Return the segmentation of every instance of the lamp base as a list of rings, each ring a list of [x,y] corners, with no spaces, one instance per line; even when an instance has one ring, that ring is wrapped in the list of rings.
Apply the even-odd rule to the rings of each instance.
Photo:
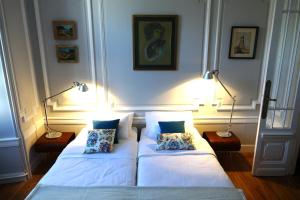
[[[44,136],[49,139],[58,138],[62,136],[62,133],[57,131],[48,131],[46,135]]]
[[[220,137],[231,137],[232,136],[231,132],[227,131],[219,131],[215,133]]]

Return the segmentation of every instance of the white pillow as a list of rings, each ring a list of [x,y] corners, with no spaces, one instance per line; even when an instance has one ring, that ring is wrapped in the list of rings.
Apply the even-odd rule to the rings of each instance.
[[[180,112],[146,112],[145,114],[146,128],[146,135],[151,138],[154,139],[156,139],[158,134],[160,134],[160,130],[158,122],[161,121],[185,121],[185,130],[187,131],[194,127],[193,124],[193,116],[191,111],[184,111]]]
[[[100,114],[95,116],[90,119],[87,126],[89,130],[90,129],[93,129],[93,120],[109,120],[120,119],[119,123],[118,132],[118,139],[127,139],[131,131],[131,127],[132,127],[134,112],[128,113],[112,112],[114,113]]]

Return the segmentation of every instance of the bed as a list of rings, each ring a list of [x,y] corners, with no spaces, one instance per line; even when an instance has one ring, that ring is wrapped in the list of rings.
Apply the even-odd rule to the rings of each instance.
[[[197,129],[193,127],[192,116],[192,112],[172,112],[168,113],[164,112],[151,112],[146,114],[146,129],[142,129],[141,138],[139,142],[138,163],[137,186],[152,187],[170,186],[173,187],[209,187],[230,188],[235,187],[219,163],[213,150],[204,138],[202,138]],[[191,133],[192,133],[196,142],[196,150],[165,150],[157,151],[156,148],[157,143],[155,137],[153,137],[153,132],[157,132],[157,120],[184,120],[186,123],[186,130]]]
[[[114,144],[114,151],[110,153],[83,154],[84,148],[86,144],[88,128],[83,128],[76,138],[64,149],[57,159],[55,163],[37,185],[66,186],[86,187],[89,186],[136,186],[136,173],[137,139],[137,130],[133,127],[130,133],[128,139],[120,139],[118,144]]]
[[[180,186],[184,187],[188,186],[219,187],[233,187],[232,183],[219,163],[214,152],[207,142],[196,131],[193,133],[199,135],[199,147],[195,150],[188,150],[172,151],[166,150],[160,151],[156,151],[156,141],[145,134],[147,130],[143,129],[140,142],[139,141],[138,166],[138,176],[137,186]]]
[[[192,151],[188,151],[159,152],[155,151],[156,141],[145,133],[150,130],[143,129],[139,146],[136,141],[136,129],[132,129],[131,133],[126,140],[119,140],[119,144],[115,144],[115,152],[108,154],[81,154],[86,141],[86,133],[88,129],[83,129],[74,141],[69,144],[63,151],[53,166],[46,175],[42,178],[38,184],[26,199],[109,199],[113,200],[118,199],[245,199],[243,192],[239,189],[235,188],[218,162],[213,151],[209,145],[199,134],[195,128],[189,129],[199,140],[197,149]],[[137,154],[139,158],[138,169],[136,166]],[[186,124],[191,125],[192,121]]]

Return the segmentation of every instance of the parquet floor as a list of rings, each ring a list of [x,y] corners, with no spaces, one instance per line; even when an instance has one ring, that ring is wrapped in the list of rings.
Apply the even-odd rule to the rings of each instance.
[[[37,168],[33,171],[32,178],[26,181],[22,182],[5,184],[1,184],[0,187],[0,199],[3,200],[22,200],[26,197],[39,181],[50,168],[54,163],[57,156],[58,155],[52,154],[48,156],[47,157],[47,161],[46,159],[41,162]]]
[[[230,178],[236,187],[243,189],[245,195],[248,200],[295,200],[300,199],[300,176],[271,177],[256,177],[252,176],[251,172],[251,168],[253,159],[253,153],[244,153],[242,154],[238,153],[234,153],[230,155],[221,155],[218,157],[219,161]]]
[[[272,177],[253,177],[251,173],[251,169],[253,154],[249,153],[236,153],[229,155],[219,155],[219,160],[223,167],[234,184],[238,188],[242,188],[248,200],[294,200],[300,199],[300,176]],[[15,200],[24,199],[27,195],[47,171],[53,163],[55,159],[48,159],[47,161],[45,160],[41,163],[33,173],[33,178],[25,182],[18,183],[4,184],[0,185],[0,199],[7,200]]]

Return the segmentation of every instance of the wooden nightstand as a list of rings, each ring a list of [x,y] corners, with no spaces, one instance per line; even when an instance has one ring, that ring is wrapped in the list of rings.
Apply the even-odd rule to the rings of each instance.
[[[233,136],[229,137],[219,137],[216,133],[215,131],[204,131],[203,134],[203,138],[206,139],[211,146],[214,150],[215,151],[239,151],[241,147],[241,144],[239,139],[235,134],[231,132]]]
[[[61,152],[75,137],[75,133],[73,132],[61,132],[63,133],[61,137],[57,138],[50,139],[45,137],[46,133],[41,136],[36,142],[34,146],[36,152]]]

